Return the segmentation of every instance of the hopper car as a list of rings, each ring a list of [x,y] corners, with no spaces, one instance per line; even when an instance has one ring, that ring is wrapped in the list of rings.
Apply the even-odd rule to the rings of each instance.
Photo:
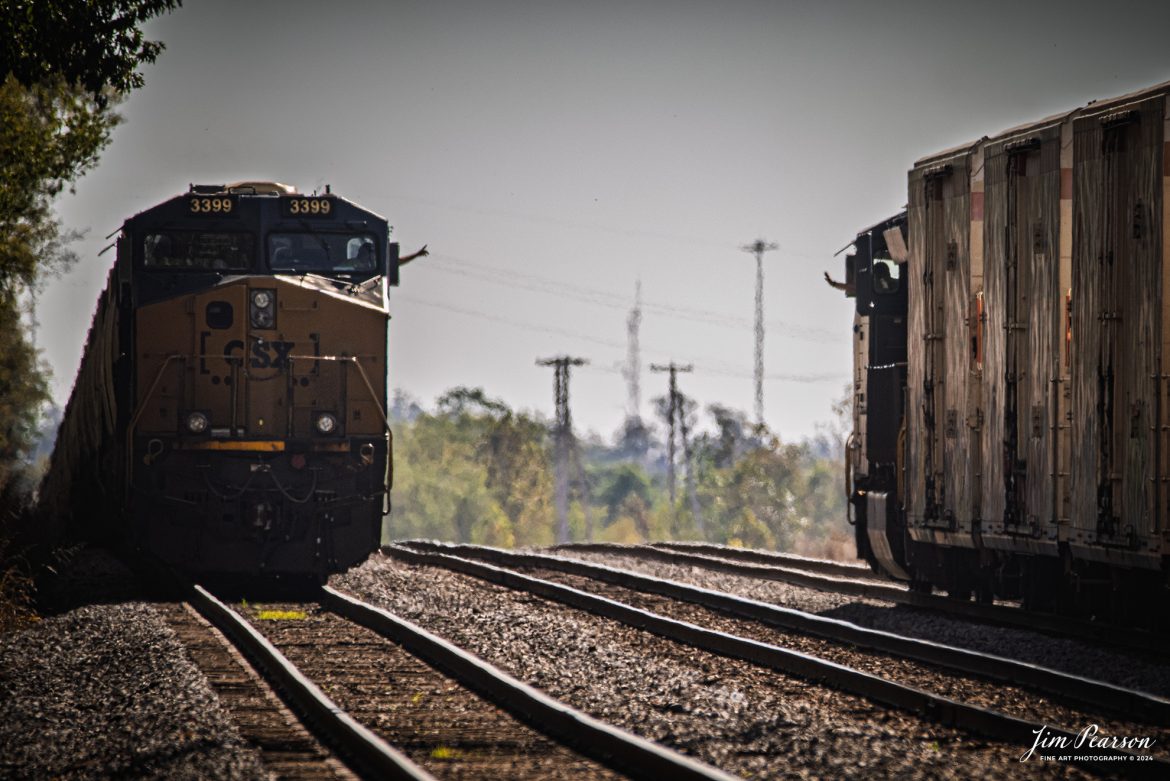
[[[1170,627],[1170,88],[1169,83],[1081,107],[920,159],[909,172],[907,209],[857,234],[846,257],[846,294],[854,298],[853,432],[847,449],[849,508],[859,554],[875,568],[922,591],[937,589],[962,599],[1019,599],[1029,606],[1130,624]]]
[[[120,542],[194,576],[320,578],[361,561],[378,546],[392,475],[391,433],[386,416],[388,289],[398,282],[399,252],[385,218],[329,191],[306,195],[278,182],[245,182],[228,185],[199,185],[125,220],[116,242],[116,257],[92,322],[78,374],[39,496],[43,519],[63,537]]]

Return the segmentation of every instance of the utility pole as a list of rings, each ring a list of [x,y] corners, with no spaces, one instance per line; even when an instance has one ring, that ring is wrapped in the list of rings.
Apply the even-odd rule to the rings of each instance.
[[[757,425],[761,430],[764,426],[763,407],[763,355],[764,333],[763,308],[763,256],[765,252],[779,249],[775,242],[766,242],[762,239],[757,239],[754,243],[741,246],[742,250],[755,256],[756,262],[755,317],[755,365],[754,370],[755,392],[755,412]]]
[[[677,374],[693,372],[693,365],[679,365],[673,362],[666,365],[651,364],[651,372],[669,372],[668,430],[668,475],[669,493],[672,511],[676,502],[675,445],[676,419],[681,434],[686,472],[686,487],[693,517],[700,535],[705,539],[705,529],[697,497],[692,453],[686,421],[685,398],[678,388]]]
[[[556,422],[554,428],[555,472],[555,500],[558,522],[557,541],[562,544],[569,542],[568,511],[569,469],[570,453],[575,457],[582,495],[582,504],[587,518],[587,535],[591,538],[592,532],[583,475],[572,432],[569,402],[569,381],[570,367],[585,365],[586,359],[565,356],[537,359],[536,366],[554,366],[554,391],[556,410]]]

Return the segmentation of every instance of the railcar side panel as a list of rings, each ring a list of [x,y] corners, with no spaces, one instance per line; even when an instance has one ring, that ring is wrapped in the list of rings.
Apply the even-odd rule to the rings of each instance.
[[[971,432],[967,425],[969,342],[967,315],[970,290],[970,152],[926,162],[911,172],[908,217],[910,228],[910,268],[921,283],[910,296],[909,361],[910,366],[907,447],[911,479],[908,522],[912,539],[971,547],[971,502],[974,482]]]
[[[99,536],[107,528],[108,519],[97,516],[82,517],[74,512],[78,507],[109,508],[108,514],[113,515],[124,499],[124,462],[118,434],[120,408],[115,364],[125,348],[120,341],[117,268],[108,275],[106,287],[100,296],[87,338],[76,380],[59,429],[49,469],[39,491],[39,503],[49,526],[47,533],[55,540],[68,528],[84,537]]]
[[[1076,119],[1074,135],[1074,227],[1072,325],[1073,480],[1071,545],[1075,556],[1151,566],[1159,562],[1147,554],[1161,549],[1155,538],[1154,474],[1161,319],[1161,213],[1164,98],[1160,95],[1131,104],[1103,107]]]
[[[1061,313],[1059,290],[1060,174],[1060,124],[1054,124],[988,143],[986,154],[987,193],[985,206],[988,222],[985,310],[988,345],[984,381],[989,402],[985,411],[984,449],[988,452],[982,483],[984,543],[993,548],[1027,547],[1034,552],[1056,553],[1055,494],[1055,440],[1052,435],[1055,420],[1059,370],[1058,325]]]

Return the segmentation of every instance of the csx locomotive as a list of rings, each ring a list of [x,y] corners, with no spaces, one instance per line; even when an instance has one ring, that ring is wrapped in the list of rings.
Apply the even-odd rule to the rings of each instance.
[[[1063,113],[921,159],[910,172],[907,210],[858,234],[846,262],[846,293],[855,297],[854,428],[847,457],[851,474],[850,507],[859,553],[876,568],[923,591],[936,587],[963,598],[1021,598],[1029,605],[1165,627],[1170,614],[1170,94],[1169,83]]]
[[[89,537],[114,535],[188,573],[235,576],[322,576],[359,562],[377,547],[391,479],[391,438],[386,416],[388,285],[398,284],[398,247],[384,218],[328,191],[307,196],[277,183],[199,186],[126,220],[116,243],[117,257],[102,294],[40,496],[46,519]]]

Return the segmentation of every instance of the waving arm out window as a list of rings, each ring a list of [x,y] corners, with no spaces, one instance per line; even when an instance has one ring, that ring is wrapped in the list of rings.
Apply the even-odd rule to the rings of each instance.
[[[304,272],[349,273],[369,275],[379,273],[379,261],[374,237],[368,234],[291,232],[269,234],[268,242],[269,262],[272,271],[300,273]]]

